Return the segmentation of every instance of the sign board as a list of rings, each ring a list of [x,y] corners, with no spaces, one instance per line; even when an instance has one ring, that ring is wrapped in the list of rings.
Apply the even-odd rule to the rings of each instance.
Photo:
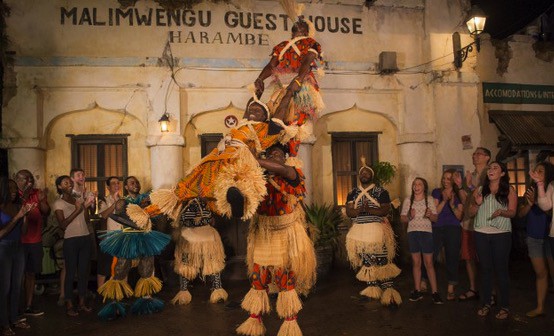
[[[550,85],[532,85],[524,84],[502,83],[487,83],[483,82],[483,102],[486,103],[513,104],[537,104],[554,105],[554,86]]]

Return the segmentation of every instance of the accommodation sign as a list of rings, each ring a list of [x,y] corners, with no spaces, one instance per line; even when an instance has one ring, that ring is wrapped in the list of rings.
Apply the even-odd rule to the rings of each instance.
[[[546,85],[533,85],[523,84],[501,83],[483,83],[483,99],[484,103],[517,104],[537,104],[554,105],[554,86]]]
[[[161,8],[152,8],[140,9],[135,7],[125,8],[67,7],[60,7],[60,25],[83,26],[143,27],[169,27],[169,43],[222,44],[269,45],[269,37],[267,33],[274,31],[291,31],[292,23],[285,14],[229,10],[224,12],[207,10],[168,10]],[[313,23],[316,31],[340,35],[363,35],[362,18],[340,16],[307,16]]]

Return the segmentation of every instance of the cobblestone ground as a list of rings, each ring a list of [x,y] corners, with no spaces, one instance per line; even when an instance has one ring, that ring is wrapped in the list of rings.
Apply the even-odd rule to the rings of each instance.
[[[524,313],[533,308],[535,303],[534,274],[527,259],[511,263],[511,293],[512,311],[508,321],[497,321],[494,317],[497,307],[488,318],[479,318],[476,314],[478,301],[462,302],[447,302],[443,305],[434,305],[428,293],[420,302],[408,302],[408,296],[412,286],[410,265],[404,267],[397,284],[405,302],[398,308],[393,309],[382,307],[378,302],[362,302],[357,293],[365,287],[354,278],[354,272],[343,266],[336,266],[328,277],[319,280],[314,291],[304,302],[304,307],[299,316],[299,323],[305,335],[353,335],[408,335],[412,336],[437,335],[526,335],[554,335],[554,295],[551,291],[547,296],[546,316],[533,319],[526,318]],[[114,336],[143,335],[234,335],[234,330],[248,315],[237,306],[248,289],[248,283],[243,279],[223,283],[231,296],[226,304],[212,304],[208,302],[209,286],[197,280],[192,288],[193,302],[187,306],[174,306],[169,303],[177,288],[169,282],[160,295],[166,302],[166,308],[160,313],[147,316],[129,316],[108,322],[100,321],[94,313],[72,318],[66,316],[63,308],[56,305],[57,296],[44,294],[36,300],[37,307],[47,312],[42,317],[27,317],[32,328],[28,330],[16,330],[17,335],[110,335]],[[269,316],[264,317],[268,335],[276,335],[281,322],[273,311]],[[446,288],[443,269],[439,266],[439,279],[444,297]],[[91,304],[96,312],[101,308],[101,301],[97,297]],[[464,281],[465,274],[462,267],[461,277]],[[462,281],[460,292],[466,287]]]

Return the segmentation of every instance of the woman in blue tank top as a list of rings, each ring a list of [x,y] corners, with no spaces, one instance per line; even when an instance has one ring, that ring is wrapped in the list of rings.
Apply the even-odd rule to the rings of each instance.
[[[546,247],[551,219],[551,215],[540,209],[537,203],[537,192],[536,183],[533,183],[528,189],[525,194],[524,204],[519,207],[518,212],[518,217],[526,217],[526,222],[528,254],[530,258],[536,277],[536,284],[537,304],[536,308],[526,313],[527,317],[533,318],[544,315],[544,304],[548,289],[548,281],[547,256],[550,257],[551,253],[550,249]],[[554,179],[554,167],[548,162],[540,162],[533,170],[540,181],[547,185]]]

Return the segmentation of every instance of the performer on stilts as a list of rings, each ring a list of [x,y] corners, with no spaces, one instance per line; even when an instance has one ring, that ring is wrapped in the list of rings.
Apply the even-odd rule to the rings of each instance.
[[[271,109],[279,105],[279,108],[286,109],[285,124],[298,126],[299,130],[294,140],[289,142],[289,152],[291,157],[297,156],[299,145],[301,141],[313,135],[313,123],[324,106],[319,90],[319,86],[315,74],[323,76],[323,70],[316,64],[322,61],[322,52],[320,44],[314,39],[315,29],[312,23],[301,15],[305,5],[298,5],[295,0],[281,0],[280,2],[284,10],[293,22],[291,39],[283,41],[274,47],[271,55],[271,59],[261,72],[255,82],[256,92],[260,97],[265,89],[264,80],[271,77],[270,86],[273,90],[268,103]],[[281,99],[289,99],[293,96],[289,104],[280,104]]]
[[[172,222],[179,234],[176,244],[175,253],[175,272],[180,276],[180,290],[171,302],[174,304],[185,305],[191,302],[192,297],[188,289],[189,283],[199,276],[203,279],[207,276],[212,282],[210,302],[215,303],[226,301],[228,297],[227,292],[222,288],[221,273],[225,266],[225,259],[224,248],[219,234],[213,226],[215,220],[205,201],[199,198],[194,198],[184,205],[178,218],[178,222]]]
[[[301,204],[305,191],[303,174],[300,168],[285,164],[288,147],[276,144],[267,150],[265,159],[258,159],[260,165],[268,171],[267,194],[258,209],[258,216],[251,221],[248,237],[247,262],[251,288],[243,300],[241,305],[251,316],[237,328],[237,333],[243,335],[265,335],[265,329],[261,315],[271,311],[268,295],[268,287],[272,282],[279,288],[276,306],[277,313],[284,321],[277,336],[295,336],[302,335],[296,316],[302,307],[299,294],[307,294],[315,282],[316,276],[316,262],[313,244],[306,232],[307,227],[304,211]]]
[[[393,231],[387,216],[391,209],[390,198],[387,190],[373,183],[374,173],[372,169],[366,165],[365,158],[362,156],[362,165],[359,171],[359,185],[350,192],[347,197],[346,213],[352,219],[353,224],[346,237],[346,246],[348,258],[353,268],[359,270],[356,276],[358,280],[365,282],[368,286],[359,294],[374,299],[379,299],[382,305],[398,305],[402,302],[400,294],[393,286],[393,279],[399,275],[401,271],[393,262],[396,252],[396,243]]]

